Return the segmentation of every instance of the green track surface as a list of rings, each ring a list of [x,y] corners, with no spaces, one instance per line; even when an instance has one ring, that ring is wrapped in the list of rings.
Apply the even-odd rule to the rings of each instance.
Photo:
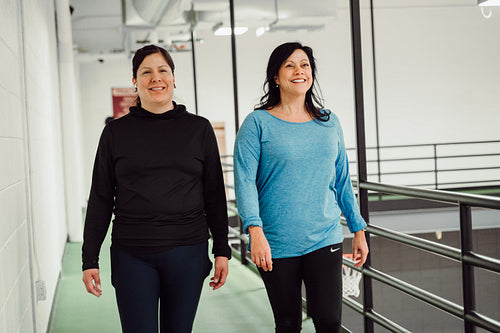
[[[237,259],[233,258],[229,263],[229,278],[225,285],[217,291],[212,291],[208,285],[210,276],[206,279],[194,325],[193,332],[253,333],[268,332],[274,332],[274,324],[271,310],[264,286],[259,276],[241,264]],[[102,333],[121,332],[118,313],[115,301],[114,290],[110,282],[109,245],[108,237],[102,247],[100,260],[103,295],[99,298],[87,293],[81,280],[81,243],[68,243],[63,261],[63,267],[58,294],[54,303],[53,316],[48,332],[57,333]],[[303,332],[314,332],[313,325],[310,319],[305,319],[303,323]]]

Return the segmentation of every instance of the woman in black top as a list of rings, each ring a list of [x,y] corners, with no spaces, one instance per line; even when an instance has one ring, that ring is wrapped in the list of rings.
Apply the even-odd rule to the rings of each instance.
[[[102,132],[96,156],[84,230],[84,241],[82,251],[83,267],[83,280],[88,292],[98,297],[101,293],[98,260],[101,245],[108,229],[112,213],[116,216],[113,222],[111,256],[112,283],[115,289],[123,332],[158,333],[158,303],[160,303],[160,332],[191,332],[194,318],[203,282],[213,266],[208,257],[208,238],[212,235],[215,260],[215,272],[209,285],[215,290],[224,285],[228,272],[228,260],[231,254],[227,239],[228,227],[226,201],[220,159],[214,132],[207,119],[186,112],[185,106],[176,104],[172,99],[175,86],[174,65],[168,51],[153,45],[148,45],[138,50],[133,59],[133,82],[138,93],[137,105],[130,108],[130,113],[107,124]]]

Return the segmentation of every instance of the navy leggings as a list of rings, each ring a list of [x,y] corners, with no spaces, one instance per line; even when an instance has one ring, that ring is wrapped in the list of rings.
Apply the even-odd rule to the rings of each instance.
[[[312,319],[317,333],[327,332],[331,333],[340,332],[342,303],[342,243],[328,246],[302,256],[289,258],[273,259],[273,270],[266,272],[259,268],[260,273],[263,279],[272,308],[276,327],[275,331],[281,333],[295,333],[301,331],[302,321],[302,303],[301,288],[303,280],[306,289],[308,314]]]
[[[122,249],[111,246],[111,261],[112,281],[115,291],[123,333],[158,333],[158,322],[160,322],[160,333],[191,333],[204,279],[208,276],[212,267],[212,263],[208,257],[208,241],[201,244],[186,246],[180,246],[164,252],[151,254],[133,255]],[[160,314],[158,317],[158,307],[160,303]]]

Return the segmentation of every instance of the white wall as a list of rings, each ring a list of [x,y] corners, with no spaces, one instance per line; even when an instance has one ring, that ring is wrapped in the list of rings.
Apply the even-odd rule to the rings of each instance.
[[[31,220],[33,239],[33,281],[40,280],[45,281],[47,292],[47,300],[36,302],[37,331],[42,332],[46,330],[59,274],[61,270],[62,257],[67,236],[63,174],[59,87],[58,57],[56,35],[54,2],[50,0],[24,0],[23,19],[25,70],[26,74],[25,91],[27,110],[31,191]]]
[[[27,161],[25,157],[25,138],[23,118],[23,91],[21,83],[23,69],[20,50],[18,10],[17,2],[8,2],[2,1],[0,11],[0,56],[2,60],[0,67],[2,74],[0,78],[0,98],[4,103],[0,111],[0,154],[2,161],[0,168],[0,217],[1,221],[0,244],[0,297],[0,332],[17,332],[25,322],[24,330],[28,332],[32,325],[31,280],[30,272],[27,212],[27,203],[25,190],[27,185],[25,166]]]
[[[381,141],[381,145],[440,142],[492,140],[499,140],[500,106],[500,40],[497,35],[500,30],[500,10],[494,8],[492,18],[484,19],[479,8],[471,5],[471,7],[379,9],[375,11],[375,22],[378,89]]]
[[[500,29],[500,10],[494,7],[491,19],[485,19],[476,5],[439,7],[429,5],[407,6],[408,2],[386,2],[374,9],[375,44],[379,129],[379,142],[381,146],[490,140],[500,140],[498,125],[500,121],[500,61],[500,40],[497,33]],[[317,59],[319,80],[326,106],[338,115],[342,123],[347,147],[355,147],[355,129],[351,49],[350,22],[347,1],[338,1],[338,16],[320,31],[273,32],[257,37],[252,29],[237,38],[237,67],[240,123],[253,108],[261,96],[267,62],[270,53],[278,44],[288,41],[299,41],[313,48]],[[223,121],[226,125],[226,148],[231,153],[234,140],[234,110],[230,37],[215,37],[211,33],[200,31],[197,36],[205,41],[196,45],[199,113],[212,121]],[[110,88],[114,86],[130,86],[130,60],[122,59],[118,61],[111,60],[101,64],[96,61],[81,63],[82,78],[81,82],[84,116],[88,118],[85,123],[85,182],[89,188],[92,161],[105,116],[111,113]],[[362,30],[363,34],[366,146],[376,146],[375,99],[372,53],[370,11],[362,7]],[[194,112],[191,53],[174,53],[177,85],[174,99],[187,105],[189,110]],[[414,183],[425,182],[434,175],[426,174],[424,181],[414,175]],[[494,171],[483,171],[488,179],[499,178],[490,174]],[[386,181],[400,183],[400,178],[386,177]],[[490,160],[488,165],[498,166],[498,160]],[[446,178],[458,176],[442,174]],[[461,152],[462,146],[454,148]]]
[[[28,232],[26,188],[28,181],[25,169],[27,161],[25,154],[25,137],[23,117],[24,109],[22,79],[23,68],[21,48],[19,36],[20,30],[17,2],[8,2],[2,1],[0,12],[0,57],[2,61],[0,65],[2,74],[0,78],[0,97],[4,104],[0,111],[0,155],[2,159],[0,177],[0,217],[1,221],[0,244],[0,307],[0,332],[17,332],[25,322],[24,331],[29,331],[33,323],[32,316],[32,306]]]
[[[26,0],[21,2],[15,1],[0,1],[0,56],[1,61],[0,97],[4,104],[0,111],[0,155],[2,159],[0,170],[0,271],[0,332],[46,332],[66,239],[65,208],[64,192],[62,182],[62,172],[58,73],[53,0]],[[37,300],[32,293],[36,280],[42,280],[46,286],[46,300]]]

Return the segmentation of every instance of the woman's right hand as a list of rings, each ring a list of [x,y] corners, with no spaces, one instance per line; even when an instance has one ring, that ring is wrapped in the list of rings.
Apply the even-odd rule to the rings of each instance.
[[[261,268],[265,271],[272,271],[272,261],[271,250],[268,242],[264,234],[262,227],[258,226],[250,226],[248,229],[250,234],[251,244],[251,257],[253,262],[256,266]]]
[[[100,278],[99,273],[99,269],[88,269],[83,271],[83,277],[82,279],[88,292],[96,296],[96,297],[100,297],[102,294]]]

